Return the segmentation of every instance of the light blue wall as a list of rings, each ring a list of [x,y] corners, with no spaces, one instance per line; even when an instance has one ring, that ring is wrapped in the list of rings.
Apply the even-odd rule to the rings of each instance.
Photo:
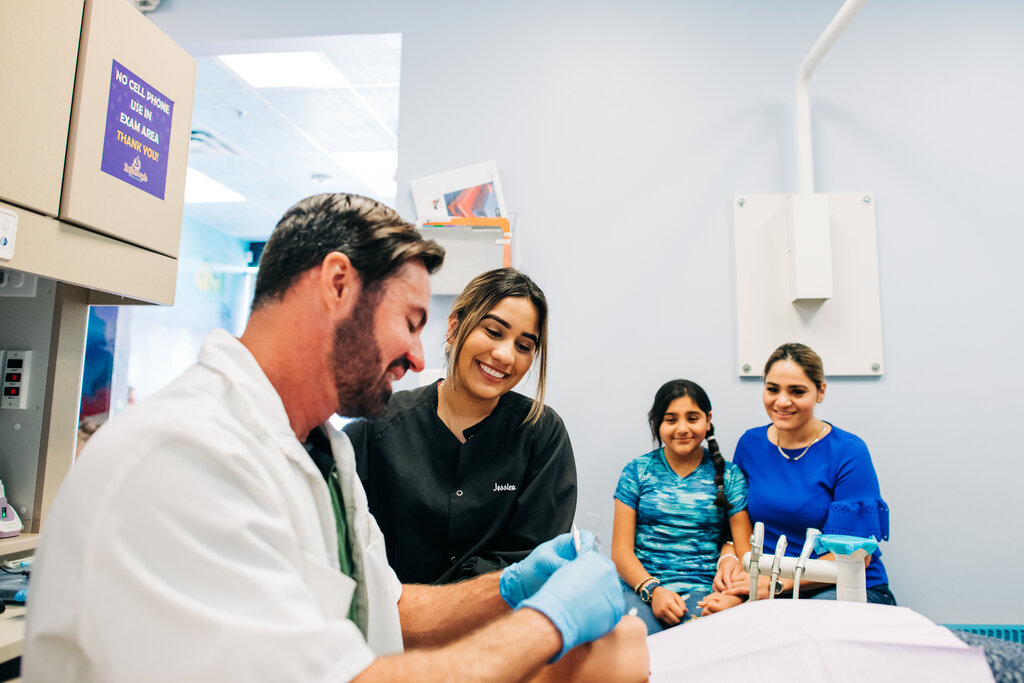
[[[553,314],[549,399],[569,425],[580,469],[580,521],[593,527],[588,512],[603,516],[601,535],[610,543],[611,492],[623,463],[649,447],[643,419],[657,385],[670,377],[689,376],[709,390],[721,442],[728,453],[744,428],[766,422],[758,384],[735,377],[736,331],[731,198],[734,193],[790,192],[796,188],[791,93],[797,65],[842,3],[817,0],[517,2],[513,3],[307,0],[286,5],[268,0],[168,0],[152,19],[178,41],[402,31],[403,63],[399,145],[399,209],[412,218],[408,179],[482,160],[497,160],[509,209],[517,214],[520,265],[546,289]],[[832,380],[821,416],[866,438],[892,511],[892,540],[883,550],[899,601],[940,622],[1023,623],[1024,587],[1012,571],[1024,562],[1019,502],[1024,470],[1016,430],[1021,408],[1024,277],[1017,262],[1024,246],[1021,200],[1023,144],[1019,113],[1024,105],[1024,5],[1000,0],[871,0],[815,73],[812,90],[817,186],[820,192],[869,191],[876,194],[886,375],[878,381]]]
[[[209,331],[219,327],[240,335],[247,317],[248,305],[244,274],[239,272],[247,264],[246,243],[203,224],[186,219],[183,224],[175,299],[173,307],[153,306],[121,307],[118,340],[120,374],[115,381],[113,413],[123,410],[129,386],[138,399],[145,398],[171,381],[194,363],[202,342]]]

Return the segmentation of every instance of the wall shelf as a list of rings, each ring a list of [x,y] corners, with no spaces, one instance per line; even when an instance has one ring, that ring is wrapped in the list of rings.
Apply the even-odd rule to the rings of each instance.
[[[38,546],[39,534],[33,533],[23,533],[16,537],[0,539],[0,557],[3,557],[23,552],[32,551]]]
[[[423,222],[419,230],[424,237],[437,241],[446,251],[445,263],[439,272],[431,277],[432,295],[458,295],[473,277],[485,271],[511,265],[511,233],[509,220],[505,218],[449,218],[444,220]]]

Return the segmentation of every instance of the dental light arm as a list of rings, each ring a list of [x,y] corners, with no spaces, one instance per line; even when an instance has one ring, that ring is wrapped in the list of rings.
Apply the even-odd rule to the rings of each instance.
[[[794,577],[793,598],[798,600],[799,594],[800,582],[805,570],[809,556],[813,549],[815,540],[821,533],[818,529],[808,528],[803,546],[794,571]]]
[[[785,556],[785,552],[788,545],[785,535],[780,535],[772,562],[771,569],[771,578],[769,588],[769,599],[774,599],[776,591],[777,582],[779,577],[781,561]]]
[[[748,601],[757,600],[758,581],[760,568],[759,562],[763,548],[764,530],[764,526],[763,522],[757,522],[754,526],[750,540],[751,544],[751,549],[750,553],[745,554],[744,561],[745,567],[749,573],[751,580],[750,593],[748,597]]]

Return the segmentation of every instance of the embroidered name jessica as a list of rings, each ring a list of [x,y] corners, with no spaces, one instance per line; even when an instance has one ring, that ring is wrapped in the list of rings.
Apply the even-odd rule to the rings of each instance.
[[[515,491],[517,487],[513,484],[504,484],[498,485],[500,484],[495,483],[493,491],[495,492],[502,491]]]

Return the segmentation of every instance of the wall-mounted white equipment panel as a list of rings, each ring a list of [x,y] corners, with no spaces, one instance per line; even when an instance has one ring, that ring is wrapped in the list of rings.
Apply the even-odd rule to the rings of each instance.
[[[790,272],[792,277],[791,294],[793,302],[808,300],[826,300],[832,298],[832,264],[829,221],[828,196],[821,194],[797,194],[790,197],[789,206],[791,213],[789,223]]]
[[[32,352],[27,350],[18,351],[9,350],[0,352],[0,377],[2,389],[2,398],[0,398],[0,409],[25,409],[27,405],[28,377],[30,370]]]
[[[827,374],[837,376],[879,376],[884,372],[874,196],[863,193],[839,193],[818,196],[827,197],[832,292],[830,298],[794,300],[792,238],[793,198],[800,195],[738,195],[734,198],[738,331],[738,375],[748,377],[759,376],[768,357],[778,345],[788,342],[799,342],[810,346],[822,356]]]
[[[125,0],[85,0],[59,218],[175,258],[178,254],[195,76],[195,61]]]

